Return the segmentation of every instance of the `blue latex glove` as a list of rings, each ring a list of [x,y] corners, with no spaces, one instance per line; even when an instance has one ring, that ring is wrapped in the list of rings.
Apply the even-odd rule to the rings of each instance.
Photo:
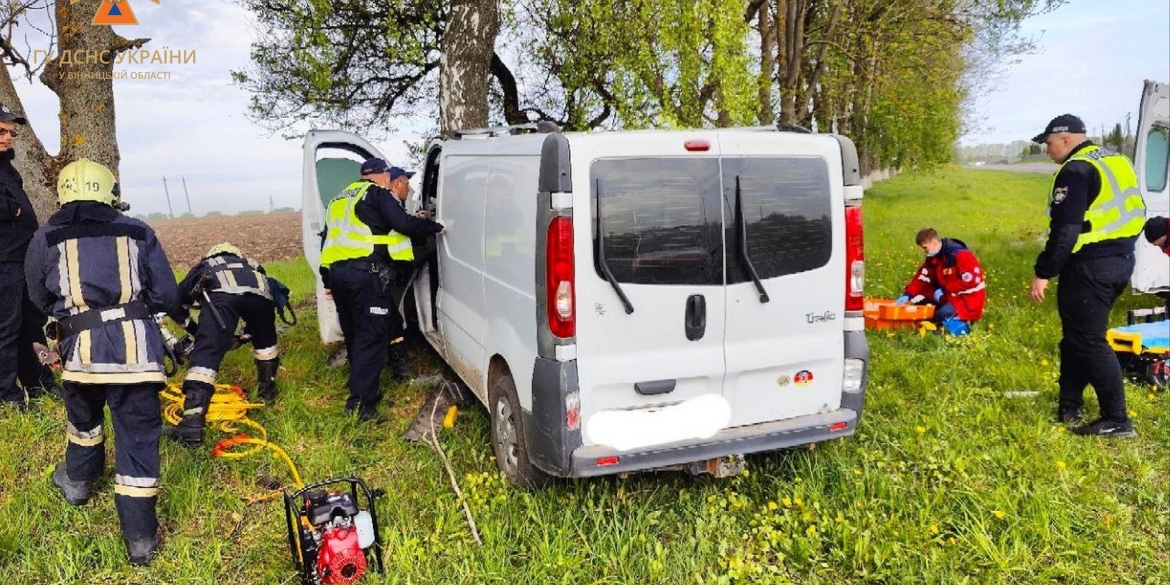
[[[943,289],[939,288],[934,291],[933,297],[936,303],[940,301],[940,300],[944,294],[944,293]]]
[[[966,322],[954,317],[943,320],[942,324],[945,330],[952,335],[957,336],[963,336],[969,334],[970,330],[968,325]]]
[[[904,305],[908,303],[911,298],[907,295],[903,294],[903,295],[897,298],[895,302],[896,305]]]

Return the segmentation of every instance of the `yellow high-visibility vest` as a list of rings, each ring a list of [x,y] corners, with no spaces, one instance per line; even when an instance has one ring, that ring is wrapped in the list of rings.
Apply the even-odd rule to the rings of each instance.
[[[1127,158],[1120,154],[1092,145],[1069,157],[1058,169],[1049,192],[1051,207],[1055,186],[1055,177],[1070,162],[1079,160],[1089,163],[1096,169],[1101,180],[1101,192],[1086,211],[1084,219],[1090,226],[1090,230],[1080,234],[1073,248],[1073,254],[1088,244],[1137,236],[1143,228],[1146,208],[1134,169]]]
[[[362,200],[373,183],[363,180],[352,183],[328,204],[326,218],[326,237],[321,256],[321,265],[327,267],[338,261],[364,258],[373,253],[375,245],[386,245],[391,259],[396,260],[414,261],[413,249],[409,237],[392,230],[387,235],[373,235],[368,225],[361,221],[356,214],[356,204]]]

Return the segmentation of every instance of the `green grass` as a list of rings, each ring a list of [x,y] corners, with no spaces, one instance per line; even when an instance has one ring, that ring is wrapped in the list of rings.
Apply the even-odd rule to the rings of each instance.
[[[327,352],[318,341],[310,297],[311,275],[304,260],[273,265],[270,270],[294,289],[302,324],[283,334],[280,403],[257,417],[310,481],[354,473],[388,493],[380,502],[387,571],[362,583],[495,583],[513,585],[553,583],[884,583],[1059,583],[1063,584],[1170,583],[1170,396],[1130,384],[1127,395],[1140,437],[1113,441],[1074,437],[1050,420],[1055,405],[1059,328],[1053,296],[1037,307],[1026,295],[1033,261],[1042,244],[1046,176],[946,169],[892,179],[868,191],[865,204],[869,291],[874,296],[895,296],[922,258],[912,239],[919,228],[929,225],[969,243],[987,268],[990,289],[987,316],[967,339],[872,332],[869,395],[859,435],[805,450],[748,457],[749,473],[726,481],[661,472],[567,482],[534,494],[507,488],[490,457],[488,420],[482,408],[467,409],[443,439],[485,542],[475,545],[437,457],[424,446],[404,444],[399,438],[423,398],[423,388],[386,386],[395,422],[372,429],[342,418],[345,370],[323,368]],[[124,559],[109,484],[84,508],[67,507],[46,477],[63,452],[65,421],[61,403],[45,398],[27,416],[0,410],[0,567],[6,583],[58,583],[298,583],[284,541],[283,512],[279,501],[246,506],[241,499],[264,494],[255,479],[260,472],[288,478],[284,465],[267,454],[239,461],[217,460],[164,443],[160,517],[166,534],[163,552],[150,569],[131,569]],[[225,363],[220,379],[254,385],[250,354],[237,350]],[[1156,304],[1154,300],[1127,295],[1113,318],[1120,323],[1124,309]],[[440,371],[437,360],[419,349],[412,357],[423,371]],[[1038,390],[1035,397],[1005,398],[1005,391]]]

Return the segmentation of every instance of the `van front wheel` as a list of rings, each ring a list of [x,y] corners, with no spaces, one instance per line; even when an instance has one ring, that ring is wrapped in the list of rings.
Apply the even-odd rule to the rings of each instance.
[[[493,385],[489,402],[490,406],[492,429],[491,437],[497,465],[514,486],[525,489],[534,489],[542,487],[548,483],[551,477],[532,464],[529,458],[526,441],[523,431],[521,411],[513,378],[506,373],[499,376]]]

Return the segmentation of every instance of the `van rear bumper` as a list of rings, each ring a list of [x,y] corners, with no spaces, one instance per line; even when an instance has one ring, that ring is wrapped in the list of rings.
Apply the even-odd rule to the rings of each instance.
[[[855,432],[859,412],[844,408],[831,412],[722,430],[710,438],[666,444],[640,450],[623,452],[606,446],[586,446],[575,449],[572,454],[570,477],[587,477],[675,466],[736,454],[745,454],[783,449],[849,436]],[[841,428],[833,431],[833,424]]]

